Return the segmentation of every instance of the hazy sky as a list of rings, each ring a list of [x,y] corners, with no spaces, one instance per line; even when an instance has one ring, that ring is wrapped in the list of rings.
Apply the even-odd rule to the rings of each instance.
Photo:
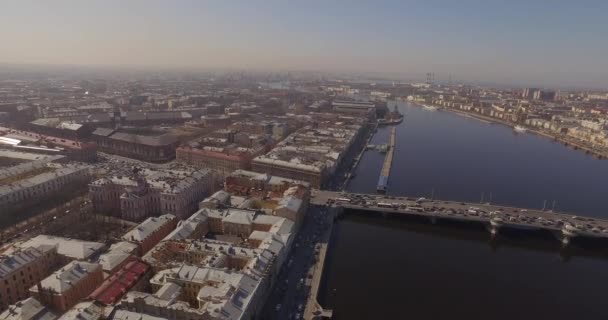
[[[524,83],[608,86],[608,1],[515,0],[383,1],[271,1],[267,0],[253,1],[127,1],[54,1],[1,0],[0,5],[0,62],[35,64],[81,64],[235,68],[251,69],[353,71],[373,71],[403,74],[422,74],[433,70],[439,79],[451,73],[453,78],[471,81],[520,82]]]

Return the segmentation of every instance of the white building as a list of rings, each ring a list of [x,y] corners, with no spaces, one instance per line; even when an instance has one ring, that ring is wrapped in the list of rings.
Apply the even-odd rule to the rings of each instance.
[[[213,172],[205,169],[194,171],[158,170],[145,169],[135,175],[127,177],[123,176],[117,176],[97,180],[89,185],[89,194],[95,211],[105,213],[122,216],[125,220],[140,221],[150,216],[154,216],[164,213],[169,213],[184,218],[188,216],[197,209],[198,203],[214,189],[215,179]]]

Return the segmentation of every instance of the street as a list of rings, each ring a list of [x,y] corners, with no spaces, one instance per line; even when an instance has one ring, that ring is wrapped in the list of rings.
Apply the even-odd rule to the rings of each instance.
[[[329,226],[325,219],[326,209],[318,206],[311,206],[308,210],[303,224],[292,249],[290,256],[282,268],[273,291],[267,300],[264,310],[262,314],[262,319],[270,320],[275,319],[279,320],[284,319],[302,319],[310,289],[310,284],[312,277],[311,267],[317,259],[316,244],[320,239],[320,234]]]

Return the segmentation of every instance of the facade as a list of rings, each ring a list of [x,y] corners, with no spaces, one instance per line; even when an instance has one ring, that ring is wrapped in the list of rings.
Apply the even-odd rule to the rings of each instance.
[[[266,173],[270,175],[280,176],[309,182],[313,187],[320,188],[329,176],[329,174],[324,165],[320,162],[310,165],[275,159],[268,157],[256,157],[252,164],[252,170]]]
[[[47,164],[46,161],[27,163],[3,170],[0,180],[0,211],[7,211],[19,208],[24,208],[39,201],[47,199],[53,196],[78,187],[88,183],[90,179],[89,168],[85,166],[62,166],[51,164]]]
[[[376,108],[374,103],[370,102],[354,101],[346,101],[336,100],[332,102],[332,109],[337,112],[354,114],[371,116],[375,115]]]
[[[251,165],[252,155],[247,152],[235,152],[217,151],[193,148],[189,146],[186,146],[176,149],[176,160],[201,168],[208,168],[216,170],[220,172],[231,172],[238,169],[248,169]]]
[[[140,254],[144,254],[147,252],[171,232],[177,226],[177,219],[174,215],[166,214],[159,217],[153,217],[149,218],[127,233],[122,238],[126,241],[130,241],[138,244]]]
[[[36,247],[30,247],[23,249],[19,249],[11,253],[0,258],[0,310],[5,310],[8,306],[28,297],[29,293],[28,289],[40,281],[52,271],[58,260],[57,255],[57,247],[50,245],[43,245]]]
[[[43,280],[37,285],[30,288],[30,291],[34,297],[54,310],[62,312],[66,311],[75,305],[82,299],[86,297],[96,288],[102,283],[103,279],[102,267],[98,264],[90,263],[79,261],[73,261]]]
[[[103,178],[95,181],[89,185],[89,195],[95,212],[118,216],[131,221],[141,221],[146,218],[164,213],[170,213],[182,218],[187,217],[197,209],[197,204],[215,187],[215,177],[213,172],[203,169],[195,171],[157,170],[145,169],[140,172],[131,176],[115,176],[108,178]]]

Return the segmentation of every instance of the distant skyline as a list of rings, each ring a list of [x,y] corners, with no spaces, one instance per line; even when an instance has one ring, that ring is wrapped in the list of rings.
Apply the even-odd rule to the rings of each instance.
[[[132,66],[151,68],[235,69],[276,71],[301,70],[332,72],[369,72],[408,76],[422,75],[426,72],[435,72],[441,80],[451,74],[455,81],[498,84],[608,88],[608,21],[605,17],[608,7],[606,1],[400,1],[163,1],[48,1],[0,1],[0,38],[3,44],[0,54],[0,63],[12,64]]]

